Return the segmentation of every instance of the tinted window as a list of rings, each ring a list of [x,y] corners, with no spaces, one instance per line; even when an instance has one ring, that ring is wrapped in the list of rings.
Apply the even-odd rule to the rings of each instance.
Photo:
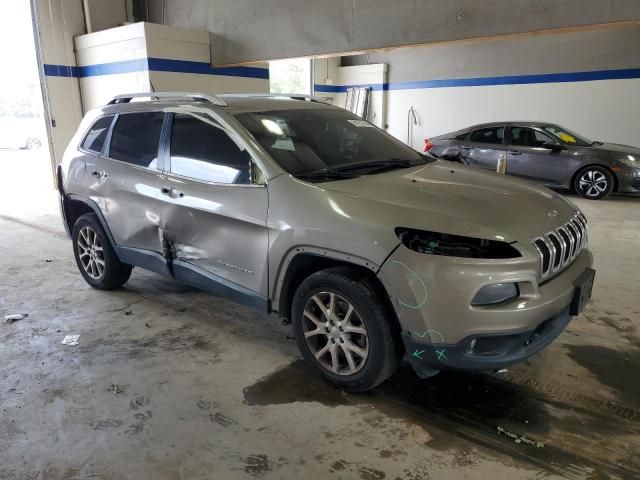
[[[463,133],[458,135],[453,138],[456,140],[460,140],[462,141],[467,140],[470,135],[471,132],[465,132]]]
[[[523,127],[511,127],[511,134],[512,138],[511,142],[513,145],[533,147],[542,147],[545,142],[553,141],[551,137],[535,129]]]
[[[157,168],[157,159],[160,134],[164,116],[163,112],[143,112],[135,113],[120,114],[113,128],[109,153],[109,157],[118,160],[144,167]]]
[[[93,124],[89,132],[86,136],[82,144],[82,148],[99,154],[102,150],[103,145],[113,118],[113,116],[107,116],[99,119]]]
[[[504,136],[504,127],[491,127],[489,128],[485,128],[473,131],[470,137],[470,141],[475,142],[481,143],[496,144],[502,144]]]
[[[242,150],[221,127],[212,120],[207,118],[198,118],[189,115],[177,114],[174,117],[171,138],[171,172],[180,175],[213,183],[244,184],[250,183],[250,155],[246,150]]]
[[[295,175],[335,168],[350,164],[400,159],[423,161],[425,160],[416,152],[361,118],[341,109],[317,108],[303,108],[305,109],[278,110],[262,112],[240,113],[235,116],[285,171]]]

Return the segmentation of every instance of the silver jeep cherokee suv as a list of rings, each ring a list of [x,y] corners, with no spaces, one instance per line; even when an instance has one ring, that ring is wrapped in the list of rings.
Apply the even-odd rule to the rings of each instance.
[[[444,369],[496,370],[534,355],[558,336],[589,299],[593,282],[592,256],[587,247],[587,221],[578,208],[544,187],[419,154],[359,117],[309,96],[213,96],[175,93],[122,95],[85,116],[57,171],[63,218],[72,240],[76,262],[85,281],[97,289],[113,289],[126,283],[134,265],[279,316],[292,323],[299,349],[318,373],[332,384],[353,392],[372,388],[393,374],[403,355],[422,378]]]

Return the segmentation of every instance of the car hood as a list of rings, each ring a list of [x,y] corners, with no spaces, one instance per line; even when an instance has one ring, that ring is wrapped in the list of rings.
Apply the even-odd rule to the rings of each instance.
[[[604,143],[601,145],[595,145],[591,147],[586,148],[593,148],[597,150],[602,150],[614,153],[619,153],[635,155],[640,155],[640,148],[631,146],[611,143]]]
[[[374,202],[372,209],[373,215],[390,216],[397,226],[437,231],[445,233],[528,243],[531,238],[551,230],[565,223],[578,208],[549,189],[521,180],[445,161],[436,161],[423,166],[364,176],[353,179],[323,183],[322,188]]]

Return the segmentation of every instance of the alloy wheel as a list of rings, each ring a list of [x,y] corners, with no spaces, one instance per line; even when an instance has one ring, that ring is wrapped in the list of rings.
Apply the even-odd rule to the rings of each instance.
[[[324,368],[338,375],[352,375],[364,368],[369,352],[369,341],[366,327],[355,307],[344,297],[334,292],[319,292],[311,297],[307,302],[304,309],[302,325],[306,342],[315,358]]]
[[[579,183],[579,187],[587,197],[598,197],[607,191],[608,185],[607,177],[601,172],[596,170],[587,170],[580,178]]]
[[[85,226],[79,232],[77,240],[78,255],[81,264],[84,270],[92,279],[97,280],[104,276],[105,266],[104,251],[100,240],[97,234],[92,228]]]

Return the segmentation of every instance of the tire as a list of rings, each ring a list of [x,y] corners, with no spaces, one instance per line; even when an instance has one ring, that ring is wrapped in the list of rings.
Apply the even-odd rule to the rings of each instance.
[[[588,166],[578,171],[574,179],[574,189],[578,195],[584,198],[594,200],[598,200],[605,197],[613,190],[614,182],[613,174],[607,169],[600,166],[595,165]]]
[[[74,255],[78,268],[85,281],[94,288],[102,290],[109,290],[117,288],[125,284],[130,277],[133,267],[119,261],[111,244],[96,214],[91,213],[80,216],[74,225],[72,235]]]
[[[321,377],[334,386],[346,391],[357,392],[369,390],[380,384],[395,372],[400,361],[401,347],[390,319],[393,314],[371,280],[361,275],[355,270],[343,267],[338,267],[317,272],[304,280],[294,295],[292,305],[292,322],[297,344],[304,358]],[[333,325],[326,318],[333,297],[333,313],[330,317]],[[348,319],[349,305],[353,308]],[[323,311],[320,307],[320,303],[326,307]],[[336,352],[335,360],[331,350]]]

